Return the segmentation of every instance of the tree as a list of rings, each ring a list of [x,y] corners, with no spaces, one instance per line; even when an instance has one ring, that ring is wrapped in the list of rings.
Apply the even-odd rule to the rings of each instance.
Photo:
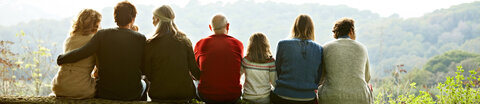
[[[459,63],[464,60],[471,58],[473,58],[480,57],[480,54],[471,53],[463,51],[457,50],[452,50],[454,51],[449,51],[445,53],[434,57],[429,60],[424,67],[424,69],[433,73],[440,72],[448,72],[448,66],[453,65],[457,65],[454,63]]]

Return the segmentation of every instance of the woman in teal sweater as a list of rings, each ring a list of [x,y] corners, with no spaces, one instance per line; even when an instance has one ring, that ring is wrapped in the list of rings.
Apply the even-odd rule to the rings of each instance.
[[[315,91],[318,87],[320,79],[321,72],[320,65],[322,61],[322,47],[313,41],[314,39],[314,27],[312,19],[307,15],[299,15],[295,21],[292,32],[292,39],[283,40],[278,43],[277,53],[276,58],[277,58],[276,65],[276,69],[278,77],[277,84],[271,96],[272,103],[277,104],[312,104],[316,102],[316,96]]]

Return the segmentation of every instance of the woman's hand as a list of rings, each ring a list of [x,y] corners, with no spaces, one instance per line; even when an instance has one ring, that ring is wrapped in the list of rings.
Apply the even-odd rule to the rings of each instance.
[[[373,91],[373,87],[372,84],[368,84],[369,90],[372,91]]]

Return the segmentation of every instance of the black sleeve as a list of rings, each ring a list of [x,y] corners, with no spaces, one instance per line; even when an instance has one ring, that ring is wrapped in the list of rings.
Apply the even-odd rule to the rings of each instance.
[[[57,64],[60,65],[67,63],[71,63],[76,62],[80,60],[88,57],[92,55],[99,49],[101,37],[102,33],[101,35],[100,31],[96,33],[89,42],[80,48],[76,49],[64,54],[58,56],[57,60]]]
[[[152,65],[151,58],[153,56],[151,50],[152,50],[152,46],[151,48],[150,44],[147,43],[145,46],[144,51],[145,49],[142,63],[142,74],[148,76],[146,77],[150,77],[151,63]]]
[[[201,72],[196,61],[195,56],[193,50],[193,48],[191,46],[191,43],[186,43],[189,44],[190,44],[189,47],[188,45],[186,49],[187,53],[188,67],[192,76],[193,76],[195,80],[199,80],[200,78]],[[188,41],[190,41],[189,39]]]

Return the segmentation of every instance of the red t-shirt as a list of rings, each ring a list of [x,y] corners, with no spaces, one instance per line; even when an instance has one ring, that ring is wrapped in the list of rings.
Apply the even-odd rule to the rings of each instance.
[[[203,39],[199,40],[196,45],[194,51],[196,60],[199,65],[201,71],[200,82],[198,88],[199,92],[203,98],[210,100],[217,101],[230,101],[238,99],[241,95],[240,72],[242,58],[243,52],[243,44],[239,40],[227,35],[224,34],[220,35],[212,35]]]

